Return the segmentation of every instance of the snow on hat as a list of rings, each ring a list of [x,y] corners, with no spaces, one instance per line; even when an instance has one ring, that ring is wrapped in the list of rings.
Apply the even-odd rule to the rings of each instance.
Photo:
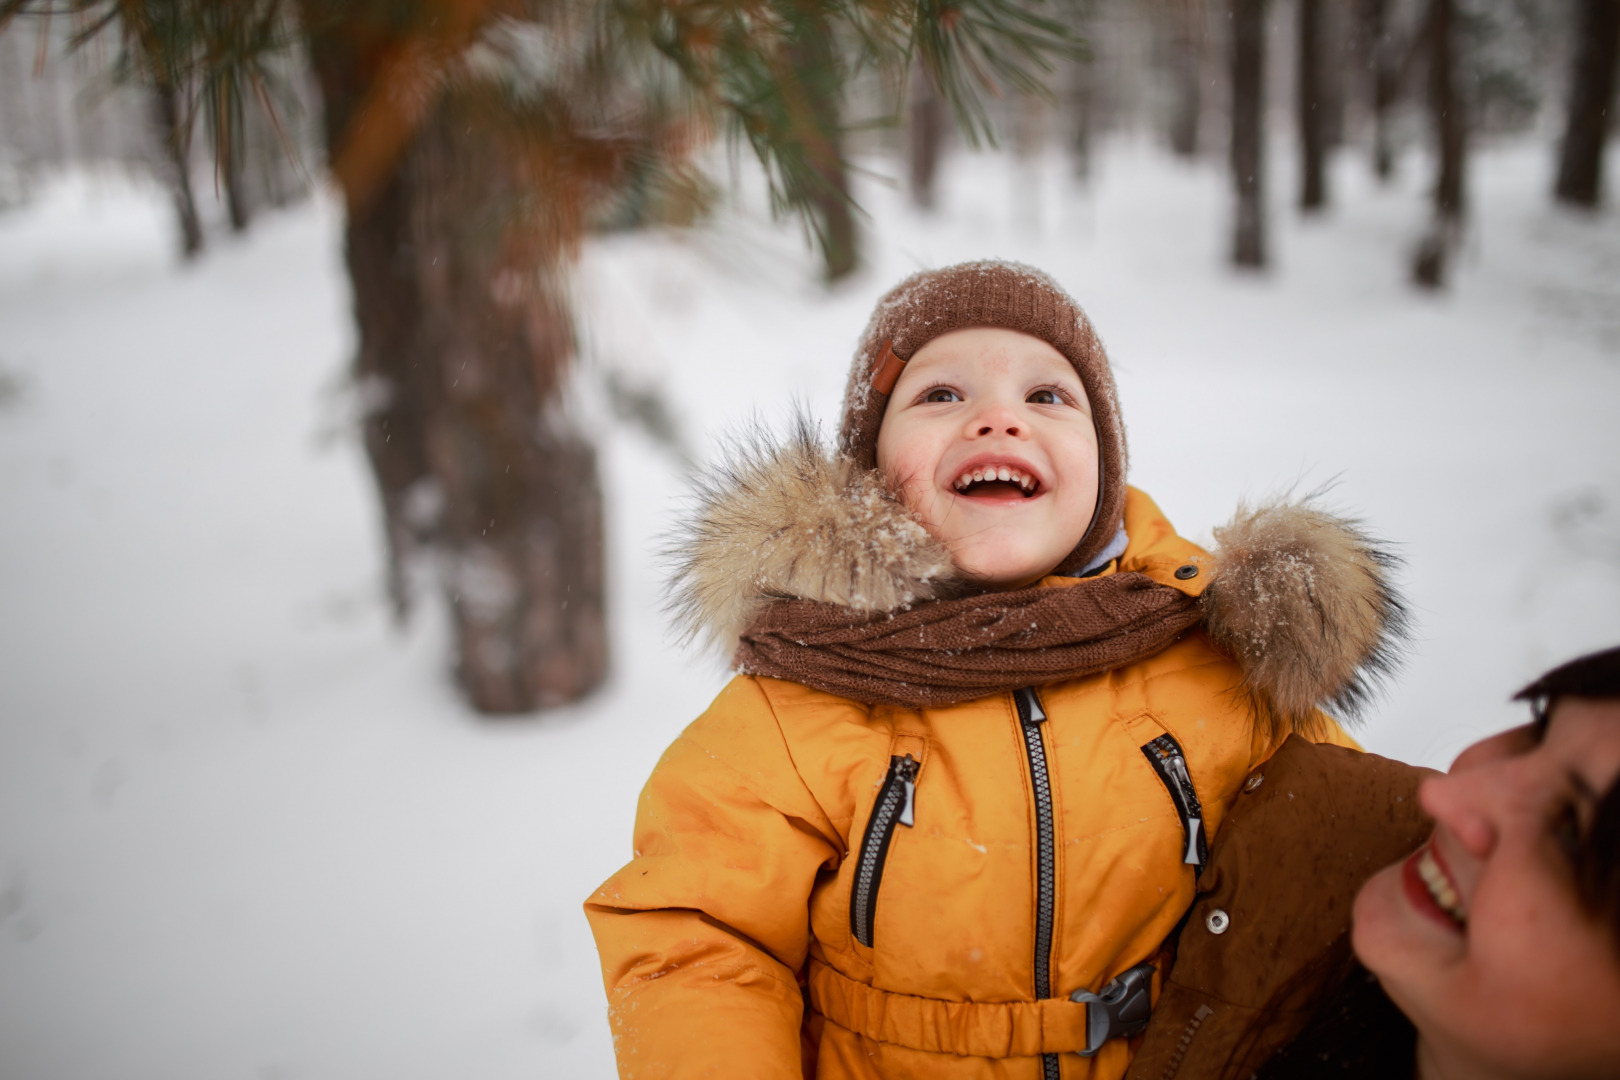
[[[1122,524],[1127,453],[1116,388],[1103,346],[1079,305],[1045,273],[1024,265],[988,260],[921,272],[906,279],[879,301],[854,359],[844,401],[839,447],[863,469],[875,469],[878,434],[890,394],[906,362],[929,341],[950,331],[975,327],[993,327],[1020,331],[1049,343],[1073,365],[1088,396],[1098,441],[1100,474],[1097,509],[1085,535],[1054,572],[1071,575],[1090,565],[1114,540]]]

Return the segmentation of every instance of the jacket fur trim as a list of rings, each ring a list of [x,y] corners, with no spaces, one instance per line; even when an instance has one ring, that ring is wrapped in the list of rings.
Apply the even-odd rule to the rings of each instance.
[[[867,612],[896,611],[968,590],[945,549],[890,492],[877,472],[862,470],[824,446],[812,422],[800,415],[784,440],[757,429],[729,447],[722,461],[699,479],[695,508],[665,549],[675,567],[667,602],[684,642],[700,638],[729,655],[766,605],[780,599],[809,599]],[[1204,625],[1211,639],[1239,663],[1259,722],[1279,736],[1293,729],[1311,737],[1320,705],[1347,719],[1359,718],[1400,661],[1409,631],[1409,614],[1390,577],[1400,558],[1353,519],[1332,515],[1309,496],[1299,501],[1273,500],[1254,508],[1240,506],[1232,522],[1215,530],[1214,575],[1202,594]]]

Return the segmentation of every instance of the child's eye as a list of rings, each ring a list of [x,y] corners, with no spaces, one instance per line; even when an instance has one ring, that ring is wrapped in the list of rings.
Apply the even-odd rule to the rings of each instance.
[[[1060,397],[1053,389],[1039,389],[1031,393],[1026,400],[1029,403],[1048,405],[1054,405],[1062,403]]]
[[[936,387],[928,390],[923,399],[927,403],[948,403],[962,400],[954,390],[946,387]]]

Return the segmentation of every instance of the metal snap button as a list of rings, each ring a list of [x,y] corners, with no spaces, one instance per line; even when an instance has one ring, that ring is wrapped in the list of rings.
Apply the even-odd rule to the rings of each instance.
[[[1209,913],[1205,920],[1206,926],[1210,933],[1217,935],[1224,934],[1230,925],[1230,916],[1222,909],[1216,908]]]
[[[1177,568],[1174,572],[1174,576],[1180,580],[1188,580],[1197,576],[1199,570],[1195,564],[1186,564]]]
[[[1264,779],[1263,774],[1256,773],[1247,780],[1242,790],[1245,793],[1251,793],[1260,787]]]

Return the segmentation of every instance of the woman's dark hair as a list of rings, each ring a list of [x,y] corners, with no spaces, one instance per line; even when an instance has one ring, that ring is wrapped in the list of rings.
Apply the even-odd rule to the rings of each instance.
[[[1592,916],[1608,926],[1614,946],[1620,950],[1620,777],[1600,797],[1591,824],[1574,852],[1577,887],[1582,904]],[[1556,702],[1563,697],[1609,700],[1620,699],[1620,646],[1581,657],[1548,671],[1516,694],[1514,699],[1529,701],[1538,729],[1544,731]]]
[[[1545,673],[1515,694],[1513,699],[1548,703],[1560,696],[1570,696],[1597,699],[1620,698],[1620,646],[1583,656],[1565,663]],[[1538,713],[1544,720],[1545,712],[1538,708]]]
[[[1414,1076],[1416,1033],[1409,1020],[1389,1001],[1374,977],[1353,960],[1344,964],[1345,977],[1329,981],[1302,1033],[1257,1070],[1259,1080],[1302,1080],[1319,1077],[1393,1078]],[[1591,824],[1574,851],[1577,888],[1582,907],[1611,930],[1611,939],[1620,949],[1620,781],[1619,777],[1600,798]],[[1530,703],[1538,731],[1543,733],[1558,699],[1572,697],[1600,700],[1620,699],[1620,646],[1575,659],[1545,673],[1513,697]]]

